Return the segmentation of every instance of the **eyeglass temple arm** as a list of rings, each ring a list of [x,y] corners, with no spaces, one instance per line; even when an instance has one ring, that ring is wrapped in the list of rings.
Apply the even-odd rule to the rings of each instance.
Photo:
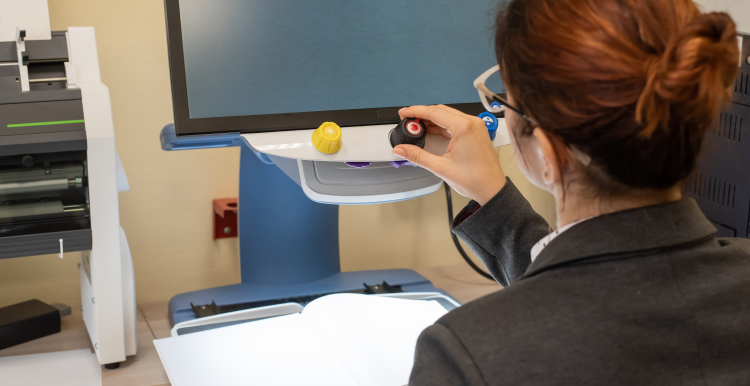
[[[495,101],[499,102],[501,104],[507,108],[517,113],[523,117],[524,119],[528,119],[528,118],[523,112],[509,104],[509,103],[506,98],[506,94],[498,94],[492,93],[490,90],[490,95],[488,95],[488,97]]]
[[[509,105],[506,99],[506,94],[502,93],[503,94],[497,94],[491,91],[482,83],[477,83],[476,88],[489,98],[494,100],[509,108],[514,111],[518,112],[518,110]]]
[[[494,93],[487,88],[484,83],[478,82],[475,86],[479,91],[487,97],[493,100],[498,102],[507,108],[517,113],[530,122],[535,125],[538,124],[533,119],[526,116],[523,112],[516,108],[510,105],[506,99],[507,98],[506,94],[498,94]]]
[[[504,106],[509,108],[514,111],[518,112],[518,110],[511,106],[509,104],[506,99],[506,94],[497,94],[491,91],[482,83],[477,83],[476,88],[485,96],[490,99],[498,102]]]

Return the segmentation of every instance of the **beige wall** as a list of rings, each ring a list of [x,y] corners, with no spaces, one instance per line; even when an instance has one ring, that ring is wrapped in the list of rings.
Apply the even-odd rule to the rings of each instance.
[[[212,198],[237,197],[239,150],[235,148],[176,152],[161,152],[158,136],[161,128],[172,121],[171,98],[162,0],[49,0],[50,17],[53,30],[63,30],[70,26],[92,26],[96,28],[102,79],[110,89],[118,150],[129,179],[131,190],[120,194],[121,223],[127,235],[134,260],[138,303],[165,301],[177,293],[240,282],[237,239],[212,240]],[[340,243],[342,270],[425,267],[460,264],[462,260],[452,244],[448,229],[444,194],[442,190],[429,196],[404,202],[365,206],[347,206],[340,209]],[[77,269],[78,253],[68,253],[62,260],[53,255],[0,260],[0,306],[34,298],[49,302],[64,302],[76,306],[81,304]],[[506,170],[539,212],[549,219],[553,212],[549,196],[529,184],[519,173],[510,149],[504,147],[499,155]],[[454,212],[459,210],[468,200],[454,193]]]

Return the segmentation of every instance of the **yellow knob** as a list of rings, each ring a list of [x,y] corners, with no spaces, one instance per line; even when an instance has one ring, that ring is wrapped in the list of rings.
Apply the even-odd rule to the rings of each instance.
[[[330,122],[325,122],[317,129],[312,133],[312,142],[316,149],[327,154],[333,154],[340,150],[342,143],[342,132],[340,127],[336,123]]]

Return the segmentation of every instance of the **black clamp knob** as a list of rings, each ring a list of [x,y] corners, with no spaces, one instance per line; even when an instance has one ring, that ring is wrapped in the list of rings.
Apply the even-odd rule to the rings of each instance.
[[[409,144],[424,148],[426,136],[426,127],[421,119],[415,118],[405,118],[393,129],[391,131],[389,135],[392,147],[402,144]]]

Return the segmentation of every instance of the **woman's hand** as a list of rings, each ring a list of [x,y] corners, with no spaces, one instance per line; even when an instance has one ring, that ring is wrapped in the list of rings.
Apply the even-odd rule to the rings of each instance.
[[[483,120],[443,105],[436,106],[413,106],[399,110],[400,118],[419,118],[425,120],[428,134],[440,135],[450,140],[446,153],[442,156],[436,156],[416,146],[410,145],[399,145],[393,149],[393,154],[406,159],[416,165],[429,170],[444,180],[460,194],[475,200],[481,205],[486,204],[504,185],[506,180]]]

